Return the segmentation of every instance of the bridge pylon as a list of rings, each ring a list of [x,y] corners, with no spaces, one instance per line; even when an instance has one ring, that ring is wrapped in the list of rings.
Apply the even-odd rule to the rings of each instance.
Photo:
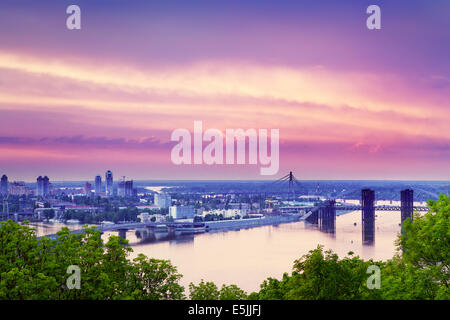
[[[287,201],[291,201],[295,200],[296,196],[296,189],[297,187],[297,192],[300,188],[300,184],[299,182],[294,175],[292,171],[290,171],[290,172],[281,178],[273,182],[271,186],[271,190],[275,186],[280,188],[280,190],[282,189],[286,190],[286,181],[287,183],[287,193],[286,191],[282,192],[279,193],[282,193],[287,194]]]

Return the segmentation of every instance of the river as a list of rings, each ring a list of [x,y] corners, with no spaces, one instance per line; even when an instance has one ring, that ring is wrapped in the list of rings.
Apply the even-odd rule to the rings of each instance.
[[[376,213],[375,232],[375,242],[370,245],[363,245],[361,230],[361,211],[354,211],[337,217],[335,234],[323,233],[315,227],[305,222],[298,222],[283,224],[276,226],[266,226],[243,230],[201,234],[163,241],[144,241],[138,238],[135,231],[129,231],[126,235],[134,251],[129,258],[133,258],[142,253],[150,257],[170,260],[178,269],[183,276],[181,283],[186,287],[191,282],[197,283],[202,279],[215,282],[219,286],[223,284],[235,284],[249,292],[257,290],[264,279],[271,277],[280,278],[284,272],[291,272],[294,260],[321,244],[327,249],[331,249],[342,257],[351,251],[365,259],[385,260],[391,258],[396,252],[394,242],[400,230],[400,212],[381,211]],[[38,235],[54,233],[62,226],[58,224],[52,225],[38,224],[37,231]],[[103,234],[104,241],[111,234],[117,235],[117,232]],[[73,228],[81,226],[70,226]]]

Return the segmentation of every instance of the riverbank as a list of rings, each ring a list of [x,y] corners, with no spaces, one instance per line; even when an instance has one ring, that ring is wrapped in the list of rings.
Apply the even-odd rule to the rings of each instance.
[[[204,222],[205,226],[205,231],[210,232],[217,232],[229,230],[235,230],[251,228],[260,226],[273,225],[300,221],[303,215],[299,214],[292,214],[294,215],[278,216],[266,216],[259,218],[240,219],[234,220],[228,220],[212,221]]]

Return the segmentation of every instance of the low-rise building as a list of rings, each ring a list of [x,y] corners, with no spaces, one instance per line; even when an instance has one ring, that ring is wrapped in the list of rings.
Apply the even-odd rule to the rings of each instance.
[[[154,204],[160,208],[167,208],[172,205],[171,204],[172,200],[170,195],[166,193],[156,193],[154,196]]]
[[[212,215],[221,215],[225,218],[234,218],[237,216],[242,217],[247,215],[249,211],[250,210],[244,209],[215,209],[213,210],[203,211],[202,216],[204,217],[209,214]]]
[[[195,211],[193,206],[189,205],[187,206],[170,206],[169,209],[169,216],[173,218],[174,219],[193,219],[194,217]]]

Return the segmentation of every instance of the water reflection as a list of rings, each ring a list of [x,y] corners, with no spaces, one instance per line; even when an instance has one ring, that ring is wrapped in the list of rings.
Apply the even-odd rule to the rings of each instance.
[[[173,233],[165,232],[154,232],[153,230],[145,229],[140,229],[135,231],[135,235],[137,240],[134,244],[148,244],[165,241],[168,241],[172,243],[183,243],[190,242],[194,241],[194,234],[188,234],[178,235]]]
[[[76,230],[80,229],[84,226],[80,224],[66,224],[58,222],[53,223],[37,222],[32,222],[28,224],[31,228],[35,229],[36,235],[39,237],[46,235],[52,234],[56,234],[59,231],[64,227],[70,228],[68,229],[70,230]],[[89,225],[92,226],[94,225]]]
[[[322,232],[329,234],[332,236],[334,236],[336,232],[336,215],[325,218],[319,220],[319,224],[318,229]]]
[[[363,223],[362,237],[364,246],[365,245],[374,245],[375,241],[375,225],[374,220],[373,220]]]
[[[127,233],[127,238],[132,244],[133,251],[132,258],[140,252],[155,258],[171,260],[178,270],[183,275],[182,284],[186,286],[191,282],[198,282],[202,279],[215,282],[219,285],[225,283],[229,284],[234,283],[248,291],[257,290],[262,281],[268,277],[275,277],[280,278],[284,272],[290,272],[294,260],[321,244],[327,249],[332,249],[342,257],[351,251],[365,259],[385,260],[391,258],[395,252],[394,242],[400,229],[399,224],[400,212],[383,212],[377,213],[374,235],[377,239],[376,245],[364,245],[362,237],[361,211],[354,211],[347,214],[338,216],[329,224],[323,224],[321,229],[318,225],[300,222],[261,227],[238,231],[207,233],[197,235],[186,238],[178,238],[167,241],[158,241],[142,242],[143,238],[138,238],[134,232]]]

